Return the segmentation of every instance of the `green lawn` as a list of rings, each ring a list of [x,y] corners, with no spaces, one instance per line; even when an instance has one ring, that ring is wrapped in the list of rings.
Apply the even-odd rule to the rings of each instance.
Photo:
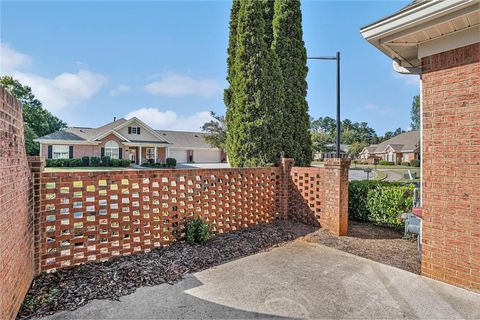
[[[400,165],[376,165],[359,164],[355,164],[352,162],[350,166],[352,168],[364,168],[383,169],[420,169],[417,167],[406,166]]]
[[[375,171],[375,177],[371,180],[384,180],[387,176],[387,174],[385,172],[381,171]]]
[[[81,172],[100,171],[118,171],[133,170],[137,170],[137,169],[130,167],[47,167],[46,169],[45,167],[45,172]]]

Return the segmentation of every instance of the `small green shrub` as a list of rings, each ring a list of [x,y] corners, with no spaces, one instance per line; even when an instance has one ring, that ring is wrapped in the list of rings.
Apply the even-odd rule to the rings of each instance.
[[[211,235],[210,231],[210,227],[208,223],[204,221],[200,217],[198,218],[187,222],[186,230],[187,242],[191,244],[205,244],[209,240]]]
[[[103,166],[107,166],[105,167],[111,166],[111,160],[110,156],[104,156],[102,157],[101,158],[101,165]]]
[[[90,163],[89,165],[93,167],[97,167],[101,165],[101,162],[99,157],[90,157]]]
[[[381,165],[394,165],[394,162],[390,161],[382,160],[380,160],[378,164]]]
[[[111,166],[115,167],[119,167],[120,165],[121,160],[117,159],[111,159],[110,164]]]
[[[352,181],[349,185],[349,219],[366,222],[367,221],[396,227],[401,226],[404,222],[399,218],[403,212],[407,212],[411,210],[413,201],[413,185],[404,185],[397,183],[381,181]]]
[[[129,167],[131,162],[129,159],[121,159],[123,160],[119,160],[121,161],[120,164],[122,167]]]
[[[90,161],[90,157],[88,156],[84,156],[81,158],[82,164],[82,166],[89,166]]]
[[[410,162],[410,166],[415,167],[420,167],[420,160],[418,160],[414,159],[416,160],[411,160]]]
[[[401,165],[406,166],[410,166],[410,162],[402,162]]]
[[[176,167],[177,163],[177,160],[174,158],[166,158],[166,166],[169,167]]]

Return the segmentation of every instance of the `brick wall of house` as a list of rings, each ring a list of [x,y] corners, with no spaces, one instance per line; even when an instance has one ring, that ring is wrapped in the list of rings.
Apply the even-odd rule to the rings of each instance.
[[[25,151],[23,129],[22,106],[0,86],[0,228],[0,319],[8,319],[15,318],[16,313],[32,280],[34,271],[33,264],[33,211],[30,193],[30,185],[31,181],[30,172]]]
[[[423,73],[422,79],[423,107],[423,152],[422,156],[423,174],[422,196],[423,218],[423,234],[422,273],[427,276],[465,288],[480,290],[480,189],[479,185],[480,177],[480,43],[427,57],[422,59]]]
[[[347,214],[346,210],[348,186],[348,161],[329,160],[324,168],[315,170],[313,188],[306,193],[296,191],[300,184],[293,183],[296,172],[302,172],[303,180],[308,169],[292,168],[293,159],[282,159],[283,166],[268,168],[159,170],[45,173],[41,174],[39,222],[40,237],[38,271],[46,271],[94,260],[105,260],[113,256],[148,251],[156,247],[167,245],[185,237],[185,222],[200,215],[210,224],[214,233],[223,233],[276,219],[289,217],[288,212],[297,212],[295,218],[304,222],[320,225],[336,234],[344,234]],[[294,201],[290,200],[291,195],[298,195]]]

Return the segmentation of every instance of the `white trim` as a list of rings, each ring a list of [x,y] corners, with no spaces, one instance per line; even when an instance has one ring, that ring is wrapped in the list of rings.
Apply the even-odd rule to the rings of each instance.
[[[129,125],[134,122],[136,122],[142,126],[145,129],[160,140],[164,142],[171,143],[171,142],[166,139],[150,127],[136,117],[134,117],[124,122],[118,126],[110,130],[111,131],[117,131]],[[91,140],[95,140],[99,138],[95,138]],[[127,139],[127,141],[131,141],[129,140]]]
[[[177,147],[171,146],[170,148],[174,150],[213,150],[220,151],[223,149],[219,148],[207,148],[191,147]]]
[[[152,147],[156,145],[156,146],[161,147],[166,147],[170,145],[163,142],[157,142],[159,143],[151,142],[126,142],[122,144],[130,147],[131,146],[135,147],[136,146],[152,146]]]
[[[42,144],[58,144],[77,145],[98,145],[102,142],[98,141],[89,141],[83,140],[79,141],[75,140],[54,140],[38,139],[33,140]]]
[[[453,33],[447,35],[440,38],[433,39],[433,40],[420,43],[418,47],[418,59],[425,57],[463,47],[480,42],[480,24],[472,27]]]
[[[110,134],[113,134],[119,138],[124,140],[128,142],[130,142],[131,141],[116,131],[112,130],[109,131],[103,134],[92,140],[97,140],[102,139],[106,137]]]

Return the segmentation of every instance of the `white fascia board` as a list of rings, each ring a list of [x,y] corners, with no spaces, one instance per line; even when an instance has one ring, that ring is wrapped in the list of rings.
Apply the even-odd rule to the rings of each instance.
[[[418,59],[425,57],[463,47],[480,42],[480,24],[472,27],[438,38],[428,41],[420,43],[418,47]]]
[[[110,134],[113,134],[119,138],[124,140],[128,142],[131,141],[116,131],[112,129],[103,134],[98,136],[94,139],[91,140],[95,140],[102,139]]]
[[[165,142],[170,143],[167,139],[163,137],[149,126],[136,117],[134,117],[114,128],[113,130],[118,130],[129,125],[130,124],[134,122],[136,122],[138,123],[145,129],[160,140]]]
[[[42,144],[50,144],[69,145],[96,145],[100,144],[100,142],[94,141],[90,141],[84,140],[80,141],[74,140],[63,140],[43,139],[34,139],[35,142],[38,142]]]
[[[149,146],[166,147],[170,145],[168,143],[160,142],[124,142],[123,144],[127,146],[134,146],[132,147],[139,146]]]

